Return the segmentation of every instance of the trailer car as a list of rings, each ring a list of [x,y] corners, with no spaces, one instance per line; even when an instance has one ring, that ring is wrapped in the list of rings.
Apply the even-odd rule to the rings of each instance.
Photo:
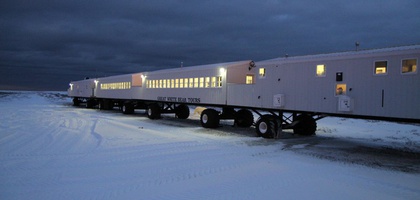
[[[186,118],[190,115],[188,105],[195,105],[213,107],[202,111],[200,120],[203,127],[210,128],[218,127],[220,119],[234,119],[237,126],[248,127],[254,124],[258,135],[267,138],[278,137],[282,129],[293,129],[295,133],[305,135],[315,134],[316,128],[316,121],[326,116],[333,116],[413,122],[420,122],[420,75],[417,67],[420,54],[420,45],[304,56],[286,57],[254,62],[250,60],[170,69],[75,81],[70,83],[68,95],[73,98],[74,106],[84,102],[88,108],[97,105],[101,109],[112,109],[117,106],[126,114],[133,113],[135,109],[145,109],[150,119],[159,119],[162,113],[175,113],[178,118]],[[261,117],[255,122],[253,116],[253,112]]]

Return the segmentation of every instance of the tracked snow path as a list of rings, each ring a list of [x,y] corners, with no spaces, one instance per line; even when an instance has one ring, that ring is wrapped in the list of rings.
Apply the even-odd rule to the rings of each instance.
[[[379,169],[342,162],[335,162],[301,154],[287,150],[303,148],[299,143],[263,139],[250,136],[251,129],[241,129],[239,134],[229,127],[213,130],[200,128],[198,121],[192,120],[184,122],[173,119],[167,119],[152,121],[141,115],[128,116],[118,113],[71,107],[68,99],[62,99],[50,94],[28,93],[8,94],[0,98],[0,199],[326,199],[418,199],[420,195],[420,175],[416,173],[408,173]],[[320,128],[328,133],[326,127]]]

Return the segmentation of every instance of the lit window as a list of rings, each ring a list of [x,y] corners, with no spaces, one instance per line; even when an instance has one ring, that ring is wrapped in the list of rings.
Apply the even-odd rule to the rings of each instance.
[[[202,88],[204,87],[204,77],[200,77],[199,80],[199,87]]]
[[[316,76],[319,77],[325,77],[326,75],[326,66],[324,65],[317,65],[316,68]]]
[[[195,79],[191,78],[189,80],[189,88],[193,88],[194,86],[194,80]]]
[[[406,60],[402,60],[402,66],[401,70],[403,71],[400,71],[404,74],[412,73],[416,73],[417,71],[417,59],[404,59]]]
[[[246,84],[253,84],[253,77],[255,76],[251,75],[247,75],[246,78]]]
[[[265,68],[260,68],[259,71],[259,77],[262,78],[266,76],[266,72]]]
[[[212,88],[216,87],[216,83],[217,85],[216,81],[216,77],[211,77],[211,87],[214,87]]]
[[[223,77],[219,76],[217,78],[217,87],[222,87],[222,78]]]
[[[179,79],[175,79],[175,88],[179,88]]]
[[[205,80],[205,87],[208,88],[210,87],[210,77],[206,77]]]
[[[337,96],[340,95],[345,95],[346,93],[346,84],[337,84],[336,87],[335,95]]]
[[[180,84],[179,87],[182,88],[184,87],[184,79],[182,78],[178,81],[180,81],[179,84]]]
[[[175,83],[174,79],[171,79],[171,84],[170,88],[174,88],[175,86],[175,85],[174,81]]]
[[[198,88],[199,84],[199,78],[194,78],[194,88]]]
[[[376,61],[375,64],[375,74],[386,74],[387,72],[387,61]]]

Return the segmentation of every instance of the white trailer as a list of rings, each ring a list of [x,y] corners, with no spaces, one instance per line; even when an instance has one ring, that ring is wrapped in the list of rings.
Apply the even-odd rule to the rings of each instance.
[[[255,125],[258,135],[269,138],[278,136],[282,129],[294,129],[295,133],[306,135],[314,134],[316,129],[316,121],[326,116],[334,116],[401,121],[420,122],[420,106],[417,105],[420,100],[420,75],[417,68],[420,51],[420,45],[400,47],[305,56],[287,57],[262,61],[254,63],[252,60],[153,71],[72,82],[68,92],[76,103],[85,102],[87,106],[98,105],[103,109],[110,109],[116,106],[121,107],[124,113],[132,113],[136,109],[146,109],[150,119],[160,118],[160,113],[175,113],[178,118],[187,118],[189,114],[188,104],[214,107],[204,110],[201,115],[201,124],[208,128],[219,127],[219,119],[235,119],[236,125],[245,127]],[[256,113],[261,117],[255,122],[251,111]]]

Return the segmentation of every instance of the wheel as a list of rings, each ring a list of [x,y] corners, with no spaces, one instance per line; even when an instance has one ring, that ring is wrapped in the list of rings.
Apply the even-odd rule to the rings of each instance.
[[[317,126],[316,121],[310,115],[302,114],[298,116],[293,120],[298,122],[294,127],[293,129],[295,134],[304,135],[306,136],[313,135],[315,134]]]
[[[98,109],[101,110],[105,109],[104,108],[104,101],[99,101],[98,105]]]
[[[161,116],[161,110],[159,106],[160,105],[153,103],[155,104],[150,104],[147,109],[147,114],[149,119],[159,119]]]
[[[134,105],[131,103],[124,103],[122,107],[122,110],[123,114],[133,114],[134,112]]]
[[[80,100],[79,99],[75,97],[74,99],[73,97],[73,106],[79,106],[80,104]]]
[[[216,110],[212,109],[205,109],[201,114],[200,121],[202,126],[206,128],[217,128],[219,125],[220,120],[219,115],[219,114]]]
[[[86,108],[93,108],[95,104],[95,101],[92,99],[88,99],[86,102]]]
[[[180,105],[175,108],[175,113],[178,118],[183,119],[187,119],[189,117],[190,113],[189,107],[186,105],[184,104],[182,104]]]
[[[101,110],[111,110],[113,107],[112,101],[108,100],[101,100],[98,104],[98,108]]]
[[[103,99],[102,104],[103,102],[102,109],[107,110],[112,110],[113,108],[113,104],[112,100],[104,100]]]
[[[251,111],[250,111],[246,109],[242,109],[238,111],[237,111],[235,115],[235,124],[236,124],[240,127],[250,127],[254,122],[254,117]]]
[[[274,137],[277,132],[278,127],[277,122],[274,115],[264,115],[260,117],[256,124],[256,131],[258,136],[265,138],[274,138]]]

